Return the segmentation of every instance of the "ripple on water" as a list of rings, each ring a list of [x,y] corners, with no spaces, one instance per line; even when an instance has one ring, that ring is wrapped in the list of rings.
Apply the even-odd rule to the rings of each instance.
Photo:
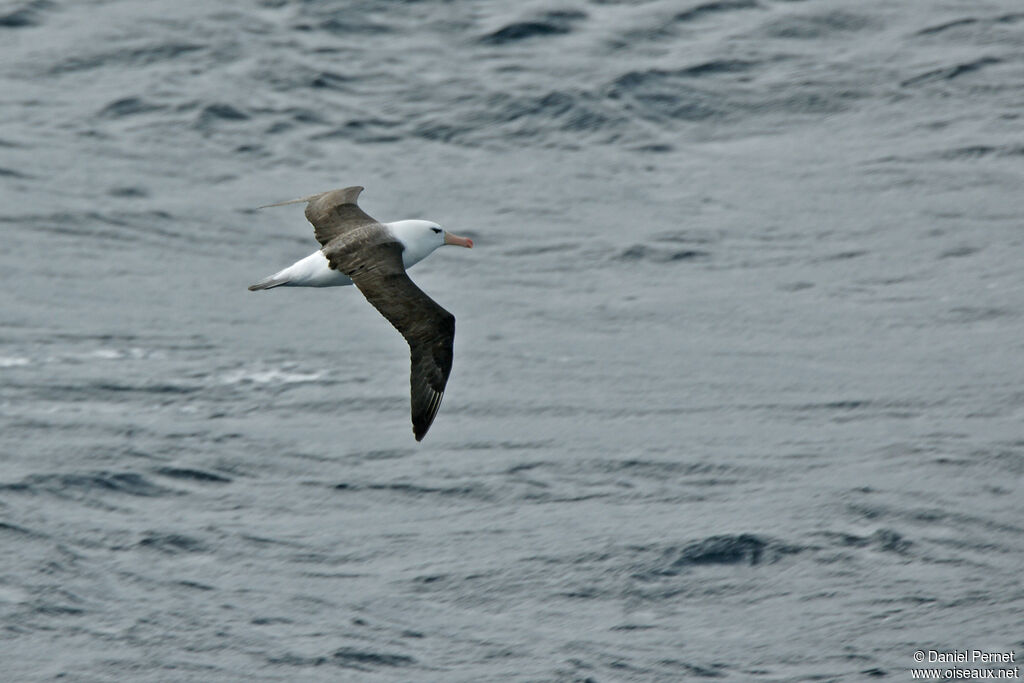
[[[18,482],[0,484],[0,491],[6,491],[31,494],[49,494],[63,497],[84,495],[104,498],[114,494],[145,497],[152,497],[172,495],[174,491],[154,483],[142,475],[134,472],[119,472],[97,471],[80,473],[40,474],[31,475]]]
[[[545,11],[534,19],[510,23],[480,38],[481,43],[487,45],[504,45],[533,38],[563,35],[571,32],[575,23],[579,22],[585,19],[587,15],[583,12],[574,10]]]

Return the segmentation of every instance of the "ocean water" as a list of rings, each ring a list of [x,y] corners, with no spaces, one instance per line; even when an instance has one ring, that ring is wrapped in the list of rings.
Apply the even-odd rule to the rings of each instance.
[[[692,0],[524,2],[17,0],[0,5],[0,581],[0,667],[3,681],[909,681],[914,651],[979,649],[1022,653],[1024,427],[1024,6],[1015,0]],[[425,217],[476,240],[475,250],[441,249],[411,272],[417,283],[458,318],[455,363],[443,406],[426,440],[414,442],[408,416],[408,352],[403,341],[354,289],[247,291],[245,286],[313,251],[316,242],[299,206],[255,210],[260,205],[355,183],[366,186],[360,205],[379,220]]]

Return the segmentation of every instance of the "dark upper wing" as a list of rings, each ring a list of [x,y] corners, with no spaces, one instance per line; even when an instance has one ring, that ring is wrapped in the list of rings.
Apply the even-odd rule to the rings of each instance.
[[[366,298],[407,340],[411,353],[411,401],[413,430],[417,442],[424,437],[437,414],[453,362],[454,316],[435,302],[414,284],[406,273],[402,261],[402,245],[382,231],[373,231],[376,240],[367,238],[368,231],[360,231],[362,237],[358,241],[341,239],[323,250],[331,266],[348,275]]]
[[[316,238],[323,246],[339,235],[351,230],[368,225],[374,225],[379,223],[357,206],[357,199],[364,187],[354,186],[321,194],[310,200],[305,210],[306,217],[314,227]]]
[[[357,198],[364,188],[359,185],[268,205],[262,208],[297,203],[308,202],[304,214],[314,227],[316,238],[323,246],[340,235],[361,227],[379,225],[377,221],[364,212],[357,205]]]

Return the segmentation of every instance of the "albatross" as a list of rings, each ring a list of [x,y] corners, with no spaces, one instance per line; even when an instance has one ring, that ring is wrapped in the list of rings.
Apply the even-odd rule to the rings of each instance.
[[[321,249],[250,286],[251,291],[283,287],[322,287],[355,285],[365,297],[406,339],[411,352],[411,418],[416,441],[421,441],[429,429],[438,411],[452,366],[455,317],[424,293],[408,276],[406,270],[445,244],[473,248],[473,240],[448,232],[434,222],[423,220],[403,220],[384,224],[369,216],[356,203],[364,187],[354,186],[267,205],[262,208],[306,202],[305,215],[312,225]]]

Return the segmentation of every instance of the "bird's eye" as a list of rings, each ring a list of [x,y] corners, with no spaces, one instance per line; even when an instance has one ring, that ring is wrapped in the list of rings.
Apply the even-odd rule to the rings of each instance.
[[[443,231],[442,230],[438,228],[431,228],[431,229],[434,233],[439,234]]]

